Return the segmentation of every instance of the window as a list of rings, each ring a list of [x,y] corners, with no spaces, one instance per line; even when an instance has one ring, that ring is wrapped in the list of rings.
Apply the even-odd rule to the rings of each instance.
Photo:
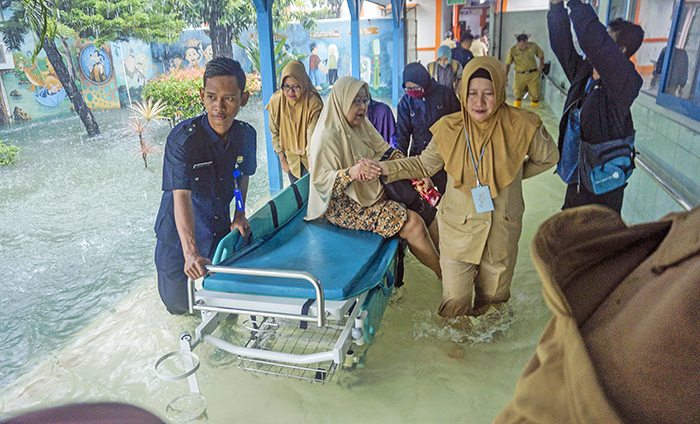
[[[626,20],[628,19],[627,6],[627,0],[610,0],[608,19],[608,22],[613,20],[617,18],[621,18]]]
[[[700,120],[700,54],[700,0],[687,0],[681,2],[679,7],[674,14],[675,19],[669,43],[663,50],[658,62],[657,66],[661,66],[661,83],[660,92],[657,98],[657,103],[697,120]],[[667,54],[669,46],[673,46],[671,54]]]

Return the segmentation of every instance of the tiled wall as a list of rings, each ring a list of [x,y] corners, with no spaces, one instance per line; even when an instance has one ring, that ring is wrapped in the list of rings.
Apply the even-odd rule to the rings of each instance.
[[[656,105],[653,97],[642,92],[634,104],[632,110],[636,132],[636,146],[641,160],[650,165],[660,176],[668,181],[694,206],[700,205],[700,123]],[[656,220],[671,212],[684,210],[682,206],[677,202],[646,172],[638,166],[633,175],[626,190],[622,213],[624,219],[629,223],[636,223]],[[547,79],[544,97],[550,107],[557,113],[563,111],[565,95]]]

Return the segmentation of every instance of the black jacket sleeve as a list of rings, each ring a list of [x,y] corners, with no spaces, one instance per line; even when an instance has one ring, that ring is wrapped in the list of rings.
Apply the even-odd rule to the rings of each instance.
[[[404,94],[397,107],[397,117],[396,140],[396,148],[398,149],[408,157],[408,149],[412,132],[413,134],[413,126],[411,121],[409,101],[408,96]]]
[[[563,2],[556,4],[552,4],[547,16],[550,42],[551,47],[558,59],[569,81],[573,82],[579,69],[586,66],[584,59],[579,55],[574,46],[569,16]]]
[[[570,17],[581,48],[588,59],[599,74],[609,93],[609,98],[616,102],[621,109],[628,109],[632,104],[642,86],[643,80],[636,70],[634,65],[625,55],[608,33],[606,28],[599,20],[593,8],[588,4],[584,4],[579,0],[570,0],[568,6],[571,12]]]

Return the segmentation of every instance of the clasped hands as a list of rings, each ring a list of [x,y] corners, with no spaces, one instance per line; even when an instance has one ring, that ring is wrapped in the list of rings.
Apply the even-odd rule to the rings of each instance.
[[[349,174],[352,179],[362,182],[368,182],[378,178],[383,175],[389,175],[385,164],[381,162],[371,159],[361,158],[358,163],[349,169]]]

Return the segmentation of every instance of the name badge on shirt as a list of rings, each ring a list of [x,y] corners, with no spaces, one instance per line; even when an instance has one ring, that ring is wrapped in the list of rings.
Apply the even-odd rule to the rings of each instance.
[[[213,162],[211,161],[207,162],[199,163],[193,165],[193,170],[197,170],[196,169],[210,166]]]
[[[480,186],[472,189],[471,192],[475,207],[477,213],[483,213],[493,211],[494,207],[491,195],[490,194],[490,190],[488,186]]]

